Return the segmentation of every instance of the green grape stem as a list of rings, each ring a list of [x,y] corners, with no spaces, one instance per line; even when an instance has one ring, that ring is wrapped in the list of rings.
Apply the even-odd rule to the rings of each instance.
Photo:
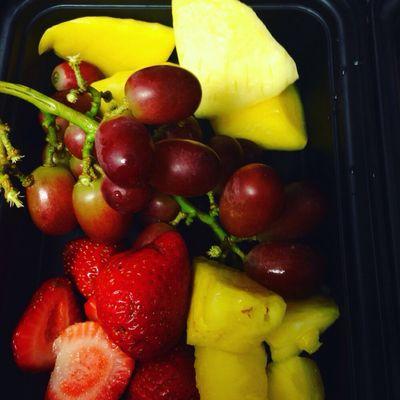
[[[0,140],[4,149],[5,149],[6,155],[6,159],[10,161],[12,162],[10,163],[16,163],[22,159],[23,157],[20,153],[18,149],[14,148],[10,141],[9,136],[10,129],[8,125],[0,122]]]
[[[174,196],[174,198],[181,208],[181,212],[185,213],[188,217],[192,219],[197,218],[202,222],[206,224],[212,229],[214,233],[223,245],[228,246],[232,251],[234,253],[239,256],[243,262],[245,255],[241,249],[232,241],[230,237],[219,224],[216,220],[215,217],[202,211],[197,208],[191,203],[186,199],[180,196]]]

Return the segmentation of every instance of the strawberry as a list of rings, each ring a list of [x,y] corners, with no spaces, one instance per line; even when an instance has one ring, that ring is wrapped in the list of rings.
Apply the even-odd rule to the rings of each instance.
[[[128,383],[134,367],[134,361],[119,349],[116,345],[111,342],[99,324],[95,322],[83,322],[71,326],[64,331],[54,343],[54,351],[57,357],[55,367],[50,377],[45,400],[70,400],[74,399],[85,400],[115,400],[119,399]]]
[[[163,351],[167,351],[176,344],[185,329],[190,293],[190,267],[187,249],[182,237],[176,232],[170,231],[162,234],[147,246],[137,251],[130,251],[119,254],[112,259],[108,268],[101,271],[95,283],[95,291],[99,321],[112,340],[135,359],[148,359],[156,356]]]
[[[84,297],[88,298],[93,294],[94,290],[93,284],[100,270],[106,267],[112,257],[118,250],[118,246],[95,242],[88,238],[83,237],[78,239],[73,240],[67,243],[64,248],[63,255],[64,269],[66,273],[72,277],[77,287]]]
[[[96,303],[95,296],[93,295],[85,302],[84,307],[85,314],[88,320],[95,321],[97,321],[98,320]]]
[[[199,393],[196,386],[193,349],[188,346],[179,346],[169,353],[165,355],[144,363],[137,369],[131,381],[128,392],[127,400],[200,400]]]
[[[65,278],[55,278],[47,281],[36,291],[31,301],[19,322],[13,334],[12,343],[13,352],[15,361],[20,368],[31,371],[40,371],[51,370],[55,361],[55,356],[52,351],[53,342],[64,329],[70,325],[81,320],[81,316],[79,308],[73,293],[71,283]]]

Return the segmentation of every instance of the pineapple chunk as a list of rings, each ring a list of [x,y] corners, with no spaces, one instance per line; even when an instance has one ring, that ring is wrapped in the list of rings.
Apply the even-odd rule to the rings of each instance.
[[[251,140],[264,148],[276,150],[301,150],[306,146],[307,142],[303,108],[299,94],[295,86],[291,85],[283,92],[279,95],[263,102],[226,114],[219,116],[212,121],[212,126],[217,133],[227,135],[236,138],[243,138]]]
[[[269,400],[324,400],[324,388],[321,376],[318,367],[315,362],[310,359],[299,357],[294,357],[282,362],[273,362],[268,367],[268,381],[269,385],[268,396]]]
[[[245,354],[235,354],[214,349],[200,347],[196,347],[195,352],[195,357],[196,383],[199,390],[201,400],[267,400],[268,393],[267,376],[266,370],[267,360],[266,352],[261,344]]]
[[[110,76],[117,72],[129,70],[136,70],[148,66],[164,62],[168,59],[174,48],[174,34],[172,28],[156,23],[152,23],[130,19],[123,19],[107,17],[83,17],[64,22],[53,26],[46,30],[39,43],[39,55],[54,48],[55,53],[62,58],[79,54],[82,60],[89,62],[97,66],[106,76]]]
[[[339,316],[339,311],[337,306],[333,300],[321,297],[315,297],[310,299],[299,301],[288,302],[286,314],[281,325],[267,334],[267,342],[271,350],[272,359],[275,361],[281,361],[299,354],[304,350],[310,354],[316,352],[321,345],[319,339],[319,335],[325,331]]]
[[[200,81],[203,93],[202,101],[196,113],[196,117],[207,118],[218,116],[279,95],[289,85],[298,79],[296,64],[286,51],[274,38],[263,23],[251,8],[237,0],[172,0],[173,24],[177,51],[180,65],[193,73]]]
[[[282,298],[276,294],[268,290],[249,278],[244,273],[206,259],[200,258],[195,260],[194,267],[195,271],[193,291],[187,329],[187,342],[193,345],[214,348],[235,353],[245,353],[263,342],[269,332],[281,324],[285,311],[286,305]]]

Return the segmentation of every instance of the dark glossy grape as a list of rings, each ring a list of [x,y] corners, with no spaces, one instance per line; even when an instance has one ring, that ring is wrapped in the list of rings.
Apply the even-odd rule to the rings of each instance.
[[[305,297],[313,294],[320,285],[324,268],[324,260],[313,249],[308,246],[302,244],[280,243],[276,242],[274,243],[262,243],[253,248],[247,256],[244,264],[246,273],[253,279],[267,288],[287,298],[296,298]]]
[[[151,190],[149,185],[145,183],[138,183],[134,186],[128,188],[124,188],[119,186],[106,177],[105,177],[102,184],[101,189],[104,198],[110,207],[121,213],[133,214],[143,209],[151,198]]]
[[[144,224],[150,224],[158,222],[165,222],[167,223],[175,219],[179,212],[180,208],[177,202],[171,196],[161,193],[155,193],[144,209],[141,213],[141,219]]]
[[[219,181],[220,175],[220,160],[216,153],[209,147],[199,142],[181,139],[168,139],[156,143],[155,148],[155,158],[153,172],[151,178],[151,183],[158,191],[172,195],[191,196],[197,196],[202,195],[213,189]]]
[[[263,161],[263,149],[255,143],[253,141],[246,139],[237,139],[241,146],[243,151],[243,165],[245,165],[253,163],[258,163]]]
[[[266,231],[259,235],[259,240],[290,240],[302,238],[310,234],[321,224],[327,213],[327,200],[318,187],[313,183],[304,181],[289,184],[285,188],[285,206],[283,211],[279,218],[270,225]]]
[[[115,183],[122,187],[129,187],[134,186],[139,182],[145,181],[149,174],[152,165],[154,152],[153,145],[150,135],[145,126],[131,117],[125,116],[120,116],[101,123],[97,132],[95,140],[96,152],[99,163],[107,176]]]
[[[131,111],[134,117],[138,119],[142,123],[155,125],[173,123],[184,119],[192,115],[200,104],[201,96],[201,87],[199,82],[193,74],[186,70],[177,66],[165,65],[159,65],[148,67],[140,70],[131,75],[126,84],[125,89],[125,94]]]
[[[92,99],[91,95],[87,92],[80,94],[77,95],[77,101],[74,103],[68,101],[67,96],[69,94],[69,90],[64,91],[56,92],[52,95],[54,99],[63,104],[80,112],[85,113],[91,109],[91,105]]]
[[[51,81],[56,90],[60,91],[74,89],[78,88],[78,86],[75,73],[66,60],[55,67],[52,73],[51,77]],[[81,61],[79,65],[81,75],[85,81],[89,85],[96,81],[104,78],[104,74],[94,65],[84,61]]]
[[[201,128],[198,122],[195,117],[192,116],[176,123],[162,125],[156,129],[156,136],[157,140],[168,139],[188,139],[197,141],[201,142],[203,138],[203,133]]]
[[[279,177],[273,169],[263,164],[249,164],[236,171],[228,181],[225,187],[220,200],[220,215],[221,223],[228,232],[239,237],[246,237],[255,235],[265,230],[272,221],[278,217],[284,204],[284,194],[283,185]]]
[[[148,226],[140,233],[134,242],[132,247],[135,251],[141,248],[146,246],[151,243],[159,236],[163,233],[174,229],[174,227],[166,223],[161,222],[155,223]]]
[[[221,161],[221,167],[220,190],[224,187],[227,181],[230,177],[236,170],[242,166],[243,162],[243,151],[239,143],[236,139],[223,135],[218,135],[211,138],[209,145],[218,155]]]
[[[79,159],[82,159],[82,150],[85,142],[86,136],[85,132],[80,128],[76,125],[70,124],[65,131],[64,136],[64,143],[66,147],[72,155]]]
[[[82,174],[83,170],[83,161],[73,156],[71,156],[69,162],[69,168],[75,177],[78,178]]]
[[[72,204],[72,193],[75,182],[74,178],[66,168],[60,167],[46,167],[42,166],[34,170],[32,174],[34,183],[26,189],[26,196],[28,209],[32,219],[36,226],[44,233],[48,235],[62,235],[68,233],[76,227],[77,223]]]
[[[101,189],[102,179],[99,179],[87,185],[83,185],[79,180],[75,185],[73,192],[73,205],[76,217],[82,229],[88,237],[95,241],[110,243],[117,243],[123,239],[129,230],[133,218],[118,212],[109,206],[102,196]]]

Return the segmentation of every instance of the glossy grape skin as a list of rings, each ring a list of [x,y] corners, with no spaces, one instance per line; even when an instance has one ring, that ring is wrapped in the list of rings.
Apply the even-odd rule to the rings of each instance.
[[[151,190],[149,185],[145,183],[137,183],[134,187],[124,188],[119,186],[106,177],[105,177],[102,184],[101,189],[104,198],[110,207],[121,213],[132,214],[137,212],[143,209],[151,198]]]
[[[284,204],[284,192],[281,180],[274,170],[264,164],[249,164],[236,171],[231,177],[226,184],[219,203],[220,209],[220,218],[222,226],[231,234],[240,237],[247,237],[252,236],[264,231],[272,221],[278,217]]]
[[[218,135],[211,138],[209,145],[217,154],[221,161],[221,169],[220,188],[222,189],[232,174],[239,168],[243,165],[243,152],[242,148],[237,140],[231,137],[223,135]]]
[[[51,81],[56,90],[61,91],[67,90],[74,89],[78,88],[78,86],[75,73],[66,60],[55,67],[51,75]],[[104,78],[104,74],[94,65],[84,61],[81,61],[79,65],[80,72],[82,77],[88,85],[96,81]]]
[[[87,185],[83,185],[80,181],[75,184],[72,197],[75,214],[80,226],[87,236],[93,240],[106,243],[119,243],[126,235],[132,222],[132,218],[116,211],[107,204],[102,195],[101,190],[102,179],[100,178]]]
[[[253,248],[247,256],[244,265],[246,273],[253,279],[262,285],[286,298],[300,298],[312,295],[318,288],[321,282],[324,269],[324,260],[310,247],[302,244],[298,244],[279,242],[262,243]]]
[[[60,150],[62,151],[55,151],[53,155],[53,161],[54,165],[67,168],[68,170],[71,156],[64,150]],[[49,144],[48,144],[43,148],[42,155],[42,159],[43,163],[45,163],[49,146]]]
[[[75,182],[74,178],[66,168],[57,166],[51,167],[40,166],[32,172],[34,183],[26,189],[26,199],[29,212],[34,223],[42,232],[48,235],[62,235],[68,233],[77,227],[77,220],[75,216],[72,201],[72,193]]]
[[[79,178],[83,171],[83,161],[73,156],[71,156],[69,162],[69,168],[72,173],[75,177],[75,178]]]
[[[175,219],[179,212],[180,208],[177,202],[169,195],[162,193],[155,193],[152,197],[144,209],[141,213],[141,220],[145,225],[150,224],[158,222],[163,222],[167,223]]]
[[[327,214],[328,202],[326,198],[317,186],[311,182],[303,181],[289,184],[285,188],[285,206],[279,218],[270,225],[267,230],[258,236],[261,241],[269,240],[292,240],[302,238],[313,232],[322,222]]]
[[[134,242],[132,246],[133,250],[137,250],[141,248],[146,246],[151,243],[159,236],[163,233],[171,230],[175,230],[174,227],[166,223],[159,222],[147,226],[138,236]]]
[[[85,142],[86,136],[85,132],[80,128],[76,125],[70,124],[65,131],[64,136],[64,144],[71,154],[77,158],[82,159],[82,149]]]
[[[258,163],[263,161],[263,149],[255,143],[253,141],[246,139],[237,139],[242,148],[243,152],[243,165],[245,165],[253,163]]]
[[[91,109],[91,105],[92,99],[91,95],[87,92],[80,94],[78,94],[77,101],[74,103],[68,101],[67,96],[69,94],[69,90],[64,91],[56,92],[52,95],[53,98],[61,103],[82,113],[86,113],[87,112]]]
[[[153,160],[154,148],[149,132],[145,126],[131,117],[127,116],[119,116],[101,123],[95,137],[96,154],[100,165],[110,180],[122,187],[129,187],[134,186],[139,182],[145,181],[150,172]]]
[[[199,82],[193,74],[186,70],[177,66],[165,65],[158,65],[142,69],[132,74],[126,83],[125,88],[125,93],[129,107],[134,117],[138,119],[141,123],[156,125],[167,124],[180,121],[194,114],[200,103],[201,97],[201,87]]]
[[[197,141],[202,142],[203,138],[203,133],[201,128],[198,122],[195,117],[191,116],[183,120],[175,123],[162,125],[156,129],[156,136],[158,140],[167,139],[188,139]]]
[[[202,195],[213,189],[219,183],[221,165],[218,155],[209,147],[199,142],[182,139],[166,139],[155,144],[155,155],[153,172],[151,176],[151,184],[159,191],[168,194],[189,197]]]

